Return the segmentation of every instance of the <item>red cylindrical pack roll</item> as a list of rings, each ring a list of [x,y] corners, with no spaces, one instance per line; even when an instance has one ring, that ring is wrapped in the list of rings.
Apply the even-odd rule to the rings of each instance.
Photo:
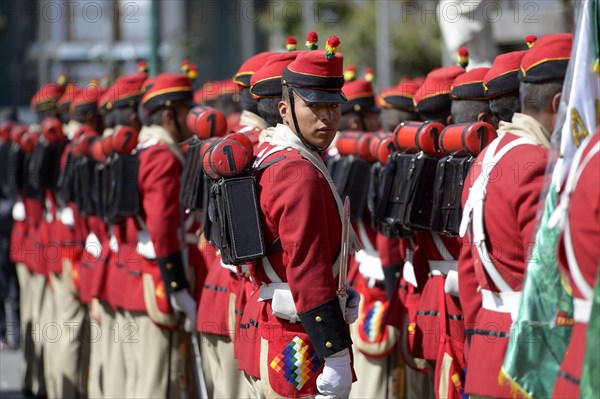
[[[381,141],[387,137],[391,137],[391,134],[383,131],[378,131],[374,133],[373,132],[371,139],[369,143],[369,151],[372,157],[376,159],[377,161],[378,157],[378,151]]]
[[[114,152],[121,154],[129,154],[137,147],[139,134],[136,130],[129,126],[123,126],[113,133],[113,134],[110,138],[111,145]]]
[[[246,168],[252,160],[253,154],[248,152],[245,145],[234,139],[226,139],[219,141],[205,156],[205,160],[208,154],[208,168],[220,177],[232,177],[241,174]]]
[[[493,126],[485,122],[477,122],[475,123],[467,123],[450,125],[443,130],[439,140],[441,148],[446,155],[452,155],[461,157],[468,156],[476,156],[497,137],[497,133]]]
[[[444,127],[442,123],[428,121],[422,122],[409,121],[399,124],[394,132],[394,141],[399,151],[410,153],[415,153],[421,151],[427,154],[435,156],[443,155],[438,146],[438,138]]]
[[[224,115],[219,111],[213,108],[203,105],[197,105],[190,110],[186,118],[186,123],[189,129],[201,139],[206,139],[212,137],[222,137],[227,131],[227,121]]]
[[[11,121],[5,121],[0,127],[0,141],[4,142],[8,142],[11,138],[10,137],[12,128],[15,126],[15,122]]]
[[[252,159],[254,151],[254,145],[250,137],[242,133],[233,133],[226,136],[225,139],[230,140],[235,140],[237,141],[245,147],[247,154],[250,154],[250,159]]]
[[[26,131],[21,137],[19,144],[23,152],[31,154],[34,150],[38,142],[39,138],[39,134],[34,132],[28,131]]]
[[[28,132],[28,130],[27,126],[21,125],[15,125],[11,130],[10,135],[11,141],[20,145],[21,139],[26,132]]]
[[[398,150],[397,149],[394,143],[393,135],[389,135],[380,141],[377,151],[377,160],[383,164],[386,164],[390,154]]]
[[[106,154],[104,153],[103,144],[106,139],[104,139],[100,137],[92,139],[90,146],[91,157],[96,161],[99,162],[105,162],[107,158]]]
[[[49,143],[54,144],[58,143],[64,140],[65,136],[62,130],[62,122],[58,118],[54,117],[48,117],[43,120],[41,124],[41,130],[43,135]]]
[[[105,156],[107,157],[111,156],[114,152],[114,149],[112,143],[112,136],[107,136],[109,137],[104,137],[102,141],[102,150]]]
[[[92,146],[97,137],[98,136],[88,135],[82,135],[78,140],[77,146],[79,147],[79,153],[84,156],[87,157],[91,157],[92,155]]]
[[[346,156],[354,155],[366,160],[369,162],[375,162],[376,159],[372,156],[369,147],[370,141],[373,135],[372,133],[358,132],[341,132],[336,142],[336,147],[341,155]]]

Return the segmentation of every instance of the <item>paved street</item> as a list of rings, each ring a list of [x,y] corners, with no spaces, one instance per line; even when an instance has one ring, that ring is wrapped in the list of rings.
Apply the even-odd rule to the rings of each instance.
[[[0,399],[19,399],[23,398],[20,392],[19,376],[20,362],[20,354],[18,351],[6,350],[2,350],[0,353]]]

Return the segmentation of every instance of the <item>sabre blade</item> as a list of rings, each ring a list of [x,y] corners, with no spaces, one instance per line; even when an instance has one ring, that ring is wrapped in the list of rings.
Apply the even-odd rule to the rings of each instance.
[[[338,295],[347,295],[346,288],[350,251],[350,234],[351,222],[350,218],[351,210],[350,200],[348,196],[346,196],[344,202],[341,241],[341,258],[338,285]]]

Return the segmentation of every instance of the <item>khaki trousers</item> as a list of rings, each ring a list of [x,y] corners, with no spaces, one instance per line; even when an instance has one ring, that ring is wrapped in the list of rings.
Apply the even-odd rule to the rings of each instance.
[[[47,324],[51,322],[52,318],[51,311],[52,307],[50,290],[45,275],[30,274],[31,304],[30,309],[32,329],[31,330],[31,338],[33,342],[34,350],[33,368],[32,375],[32,392],[37,395],[41,396],[46,395],[46,381],[44,369],[44,356],[45,336],[47,332]]]
[[[433,387],[433,381],[434,377],[433,370],[428,374],[418,372],[406,366],[406,399],[421,398],[426,399],[435,397]]]
[[[52,319],[43,329],[45,341],[44,348],[48,356],[44,358],[47,386],[47,395],[49,399],[60,398],[82,398],[87,396],[87,384],[89,360],[89,322],[87,308],[75,297],[70,274],[58,276],[51,273],[50,277],[52,290],[48,289],[48,301],[52,300]]]
[[[105,398],[113,398],[126,397],[127,389],[127,385],[129,382],[126,365],[127,360],[126,356],[128,347],[123,343],[128,339],[126,327],[128,322],[123,310],[114,310],[106,301],[100,301],[101,317],[101,329],[102,335],[101,342],[103,361],[101,366],[102,374],[102,385]]]
[[[262,384],[260,379],[251,376],[244,372],[242,372],[245,384],[250,398],[255,399],[265,399],[265,395],[262,388]]]
[[[146,313],[138,312],[126,312],[128,321],[125,332],[120,338],[125,352],[130,354],[125,364],[125,374],[127,378],[127,387],[126,398],[180,398],[180,392],[177,373],[179,358],[177,351],[179,343],[179,332],[160,328],[152,322]]]
[[[398,357],[392,353],[388,356],[381,358],[370,357],[365,355],[357,349],[353,349],[353,365],[358,380],[352,385],[352,389],[349,397],[354,399],[363,398],[384,398],[382,399],[400,397],[392,394],[392,385],[391,381],[393,373],[398,361]]]
[[[212,398],[248,398],[250,394],[244,381],[243,373],[238,368],[238,363],[233,354],[234,348],[230,337],[213,334],[202,333],[200,339],[201,339],[202,367],[206,382],[207,388],[208,396]]]
[[[33,391],[33,383],[35,368],[35,350],[32,332],[33,327],[32,325],[33,321],[32,317],[33,311],[32,307],[34,303],[33,299],[35,296],[32,291],[32,276],[24,263],[16,263],[16,270],[21,294],[20,297],[20,308],[21,336],[20,342],[22,351],[21,368],[21,384],[22,388],[29,391]]]
[[[99,304],[90,303],[88,306],[89,320],[89,340],[90,350],[89,365],[87,390],[89,399],[100,399],[104,397],[102,382],[104,352],[101,343],[103,338],[100,324],[95,320],[94,312],[98,313]]]

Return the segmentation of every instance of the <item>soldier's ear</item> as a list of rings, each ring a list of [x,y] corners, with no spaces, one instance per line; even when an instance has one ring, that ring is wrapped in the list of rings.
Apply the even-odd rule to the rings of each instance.
[[[453,118],[452,115],[448,115],[446,122],[447,125],[449,125],[453,124],[454,120],[453,122]]]
[[[487,112],[481,112],[477,117],[477,122],[484,122],[489,124],[497,128],[497,121],[495,117],[489,113]]]
[[[289,106],[287,102],[283,100],[280,100],[278,104],[278,108],[282,121],[286,122],[286,118],[288,114],[289,110]]]
[[[559,108],[562,92],[559,92],[555,94],[552,99],[552,109],[553,113],[557,113]]]
[[[358,114],[352,114],[349,118],[348,123],[349,129],[355,131],[362,131],[366,129],[366,128],[367,127],[363,126],[362,121]]]
[[[141,129],[141,121],[137,113],[138,112],[133,112],[129,114],[129,118],[130,126],[139,132]]]

